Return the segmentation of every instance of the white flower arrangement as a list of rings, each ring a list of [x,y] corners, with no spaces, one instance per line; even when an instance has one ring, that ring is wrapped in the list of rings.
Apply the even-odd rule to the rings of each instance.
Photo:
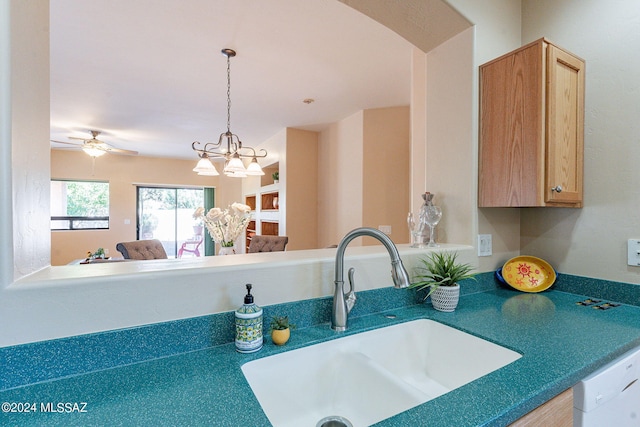
[[[203,207],[198,207],[193,214],[193,218],[202,221],[206,227],[212,239],[223,247],[233,247],[235,242],[245,230],[251,218],[251,207],[237,202],[230,205],[227,209],[223,210],[217,207],[210,209],[205,215]]]

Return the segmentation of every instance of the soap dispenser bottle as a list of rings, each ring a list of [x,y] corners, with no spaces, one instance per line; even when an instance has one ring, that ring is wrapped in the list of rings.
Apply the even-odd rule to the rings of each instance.
[[[263,310],[254,303],[253,295],[251,295],[252,284],[246,284],[247,294],[244,298],[244,304],[235,311],[235,318],[236,330],[235,343],[237,351],[241,353],[250,353],[255,352],[261,349],[263,345]]]

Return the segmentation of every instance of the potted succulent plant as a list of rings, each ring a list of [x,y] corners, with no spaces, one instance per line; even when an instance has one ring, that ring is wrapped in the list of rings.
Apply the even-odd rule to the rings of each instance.
[[[289,340],[290,336],[290,330],[295,329],[296,325],[289,322],[288,316],[274,316],[271,321],[270,328],[272,341],[277,345],[283,345]]]
[[[278,183],[279,181],[279,171],[275,171],[272,175],[272,176],[274,183]]]
[[[101,247],[94,252],[93,253],[89,251],[87,252],[87,256],[86,260],[103,259],[107,258],[105,252],[105,250]]]
[[[423,300],[425,300],[431,295],[431,301],[433,306],[436,310],[448,312],[454,311],[458,304],[459,299],[460,287],[459,282],[465,279],[471,279],[475,280],[475,273],[471,273],[473,267],[469,264],[457,263],[457,252],[434,252],[425,259],[419,261],[423,264],[417,268],[418,272],[416,276],[417,282],[412,284],[409,288],[415,288],[419,290],[430,288]]]

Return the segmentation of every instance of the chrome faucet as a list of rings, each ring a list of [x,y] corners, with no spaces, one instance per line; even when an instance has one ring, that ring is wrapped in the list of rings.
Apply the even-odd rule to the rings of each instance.
[[[391,275],[394,283],[394,287],[398,289],[408,287],[410,283],[408,274],[403,265],[396,247],[389,237],[377,229],[369,228],[358,228],[351,231],[344,236],[337,248],[335,267],[335,288],[331,320],[331,329],[338,331],[345,331],[347,327],[348,314],[356,303],[356,297],[354,289],[354,268],[350,268],[348,274],[350,286],[349,292],[345,294],[344,289],[343,271],[344,267],[344,256],[347,245],[356,237],[365,236],[369,236],[377,239],[385,246],[391,258],[391,264],[392,268]]]

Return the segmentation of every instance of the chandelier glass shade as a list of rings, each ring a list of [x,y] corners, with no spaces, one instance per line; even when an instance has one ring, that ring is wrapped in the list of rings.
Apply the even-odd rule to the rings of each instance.
[[[220,175],[215,167],[211,162],[205,153],[200,159],[197,164],[193,171],[196,172],[200,175],[211,176],[215,176]]]
[[[221,53],[227,57],[227,131],[220,134],[219,138],[217,143],[210,143],[202,144],[198,141],[192,142],[192,149],[197,153],[200,158],[199,162],[193,170],[200,175],[214,176],[219,174],[217,170],[210,159],[221,158],[225,159],[223,172],[226,176],[243,178],[249,175],[265,175],[257,160],[259,158],[263,158],[267,156],[267,151],[261,148],[258,152],[252,147],[244,146],[237,135],[232,133],[230,129],[230,109],[231,105],[230,90],[230,58],[236,55],[235,50],[224,48]],[[248,167],[245,167],[243,159],[251,159]]]
[[[251,162],[249,164],[246,169],[246,174],[249,175],[263,175],[265,174],[258,162],[256,158],[252,158]]]

